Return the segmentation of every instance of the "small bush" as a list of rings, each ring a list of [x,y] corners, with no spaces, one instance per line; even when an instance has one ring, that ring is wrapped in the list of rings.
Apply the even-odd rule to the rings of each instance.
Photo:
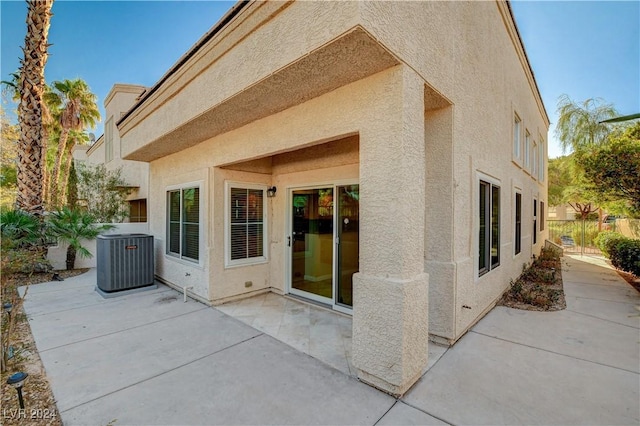
[[[42,272],[50,270],[51,266],[46,258],[47,251],[46,246],[46,226],[36,217],[28,213],[18,210],[13,210],[0,213],[0,229],[1,241],[0,246],[2,254],[2,270],[3,274],[20,273],[30,274],[36,272]]]
[[[640,278],[640,240],[629,239],[627,238],[623,238],[615,241],[618,241],[610,246],[610,258],[613,265],[620,270],[628,272]]]
[[[605,257],[610,258],[610,251],[613,246],[619,241],[626,238],[623,235],[616,232],[610,231],[603,231],[596,237],[594,241],[595,245],[599,248]]]

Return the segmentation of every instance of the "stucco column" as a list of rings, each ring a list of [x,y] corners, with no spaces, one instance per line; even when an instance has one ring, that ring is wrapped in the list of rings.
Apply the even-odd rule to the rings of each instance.
[[[369,125],[360,131],[360,272],[354,276],[353,359],[359,379],[394,395],[402,395],[417,381],[427,364],[428,346],[428,277],[424,270],[425,226],[425,179],[424,84],[422,79],[409,68],[400,66],[394,71],[393,82],[384,87]]]

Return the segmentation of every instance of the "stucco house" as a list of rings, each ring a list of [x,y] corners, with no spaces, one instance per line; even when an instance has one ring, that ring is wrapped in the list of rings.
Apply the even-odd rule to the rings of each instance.
[[[400,396],[417,380],[427,363],[428,339],[451,345],[486,313],[545,241],[546,168],[548,119],[508,2],[499,0],[483,2],[275,1],[240,1],[116,121],[122,159],[148,163],[148,224],[155,239],[157,278],[176,288],[189,287],[189,295],[212,306],[266,292],[300,297],[353,316],[353,363],[361,380]]]

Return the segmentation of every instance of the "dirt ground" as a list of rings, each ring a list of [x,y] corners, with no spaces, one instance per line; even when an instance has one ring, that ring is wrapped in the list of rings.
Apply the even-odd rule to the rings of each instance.
[[[0,424],[5,425],[50,425],[57,426],[62,425],[56,404],[43,366],[34,342],[30,327],[24,312],[16,312],[19,316],[17,320],[15,338],[12,343],[14,350],[14,357],[9,360],[7,373],[2,374],[1,378],[2,394],[2,412]],[[37,285],[41,283],[51,281],[52,273],[26,275],[17,274],[6,278],[17,286],[28,285]],[[5,383],[8,377],[18,371],[26,372],[28,376],[22,389],[25,408],[24,411],[19,410],[19,405],[17,391]],[[84,273],[89,269],[79,269],[70,271],[57,271],[62,278],[66,278]]]
[[[565,309],[566,305],[565,297],[563,289],[562,272],[561,262],[559,257],[548,254],[536,260],[527,268],[523,272],[517,280],[511,283],[510,287],[503,296],[498,305],[506,306],[518,309],[542,311],[555,311]]]
[[[640,292],[640,278],[635,277],[634,275],[629,273],[618,270],[615,271],[622,277],[622,278],[626,280],[628,284],[632,286],[639,292]]]

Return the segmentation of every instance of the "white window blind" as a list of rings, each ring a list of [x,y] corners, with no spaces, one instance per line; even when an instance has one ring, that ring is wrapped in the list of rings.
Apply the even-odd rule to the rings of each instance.
[[[246,259],[263,258],[265,254],[264,251],[264,211],[265,193],[263,189],[253,189],[247,188],[231,187],[229,192],[230,196],[229,205],[230,223],[229,244],[230,260],[234,261]]]

